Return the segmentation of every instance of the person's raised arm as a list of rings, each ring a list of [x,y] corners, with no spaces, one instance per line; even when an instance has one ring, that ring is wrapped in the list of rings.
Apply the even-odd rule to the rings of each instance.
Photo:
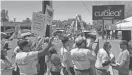
[[[38,57],[40,57],[47,54],[47,53],[49,49],[52,45],[52,40],[53,42],[54,37],[51,37],[48,43],[44,49],[39,51],[38,52]]]

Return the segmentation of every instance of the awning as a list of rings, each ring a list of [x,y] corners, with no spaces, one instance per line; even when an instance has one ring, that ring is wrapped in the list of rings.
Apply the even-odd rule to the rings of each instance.
[[[120,21],[115,24],[111,25],[109,28],[109,30],[132,30],[132,17],[130,17],[125,19],[121,21]]]
[[[132,30],[132,22],[123,22],[125,23],[117,24],[116,26],[116,30]]]

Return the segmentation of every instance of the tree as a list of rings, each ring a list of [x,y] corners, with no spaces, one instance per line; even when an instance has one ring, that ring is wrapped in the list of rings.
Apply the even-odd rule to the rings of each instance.
[[[28,18],[25,18],[27,19],[22,21],[25,23],[30,23],[32,21]]]
[[[8,10],[2,9],[1,12],[1,22],[5,22],[9,21],[8,12]]]

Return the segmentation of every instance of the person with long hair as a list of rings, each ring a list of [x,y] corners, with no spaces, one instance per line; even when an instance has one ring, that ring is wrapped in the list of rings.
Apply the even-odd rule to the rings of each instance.
[[[46,75],[50,75],[51,72],[51,75],[61,75],[60,71],[61,72],[62,65],[61,67],[61,62],[60,57],[56,50],[54,46],[52,46],[49,50],[48,59],[48,63],[47,61],[48,65],[47,64],[48,68],[48,74]]]
[[[96,39],[96,36],[92,34],[89,34],[86,39],[86,49],[87,49],[91,51],[93,56],[96,57],[96,53],[94,52],[97,52],[93,49],[93,45]],[[90,73],[91,75],[95,75],[96,74],[95,67],[95,61],[97,60],[91,60],[90,63],[91,67],[90,65]]]
[[[127,47],[128,47],[128,42],[126,40],[122,40],[120,43],[120,47],[122,51],[120,52],[115,64],[112,64],[112,67],[118,70],[119,74],[120,75],[129,75],[129,69],[130,59],[130,55],[129,51]]]

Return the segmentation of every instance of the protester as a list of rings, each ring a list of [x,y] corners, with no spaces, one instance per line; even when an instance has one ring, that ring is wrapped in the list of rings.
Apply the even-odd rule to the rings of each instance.
[[[11,63],[11,62],[7,56],[7,52],[8,48],[6,45],[6,44],[2,46],[1,47],[1,60],[0,58],[1,66],[1,75],[8,75],[12,74],[12,72],[14,68]]]
[[[14,59],[17,53],[20,52],[19,43],[18,45],[19,41],[17,41],[17,47],[14,49],[12,57]],[[28,40],[27,37],[28,36],[21,36],[23,37],[18,39],[20,40]],[[32,43],[29,39],[31,45],[29,46],[32,47]]]
[[[23,75],[37,75],[37,70],[36,66],[38,57],[45,56],[43,55],[47,54],[48,49],[52,46],[52,43],[53,37],[52,37],[49,42],[46,48],[39,51],[31,51],[30,47],[29,46],[29,42],[26,40],[19,40],[19,46],[21,50],[21,52],[17,53],[16,56],[16,62],[20,70],[20,74]]]
[[[91,51],[93,56],[96,57],[95,50],[93,48],[94,40],[95,42],[96,38],[93,34],[89,34],[89,35],[86,39],[86,48],[90,50]],[[95,61],[97,60],[91,60],[90,62],[91,68],[90,69],[90,73],[91,75],[95,75],[96,74],[95,67]]]
[[[59,54],[57,52],[54,47],[52,47],[49,49],[49,55],[48,55],[48,65],[47,66],[48,66],[48,74],[47,75],[50,75],[51,72],[51,75],[62,75],[60,73],[61,72],[61,68],[63,68],[61,67],[61,60],[60,60],[60,57]],[[49,65],[49,66],[48,66]]]
[[[90,75],[90,61],[93,60],[95,61],[96,59],[96,57],[92,55],[92,53],[89,49],[85,49],[86,45],[86,39],[82,37],[78,37],[78,39],[77,37],[75,41],[77,48],[71,50],[72,59],[74,64],[75,71],[75,75]]]
[[[12,59],[14,60],[17,53],[21,52],[20,47],[19,47],[19,43],[20,41],[17,41],[17,47],[14,49],[13,53],[12,53],[13,55],[12,55]],[[32,42],[30,40],[27,40],[27,41],[29,41],[29,47],[30,47],[30,49],[32,49]],[[19,39],[19,40],[22,40],[22,39]],[[26,40],[26,39],[25,40]]]
[[[73,65],[70,51],[68,47],[69,47],[70,40],[69,39],[67,36],[64,36],[62,40],[63,46],[60,50],[61,62],[61,63],[63,67],[63,69],[62,70],[64,75],[75,75]]]
[[[116,64],[112,64],[113,68],[117,69],[119,73],[119,75],[129,75],[129,68],[130,58],[130,54],[127,48],[128,44],[127,41],[124,40],[120,42],[120,47],[122,50],[119,55],[117,60]]]
[[[111,61],[110,58],[111,60],[109,53],[109,52],[111,48],[111,44],[109,42],[105,42],[103,46],[104,47],[100,49],[97,54],[97,59],[95,63],[96,73],[96,75],[108,75],[108,72],[107,71],[110,65]]]

